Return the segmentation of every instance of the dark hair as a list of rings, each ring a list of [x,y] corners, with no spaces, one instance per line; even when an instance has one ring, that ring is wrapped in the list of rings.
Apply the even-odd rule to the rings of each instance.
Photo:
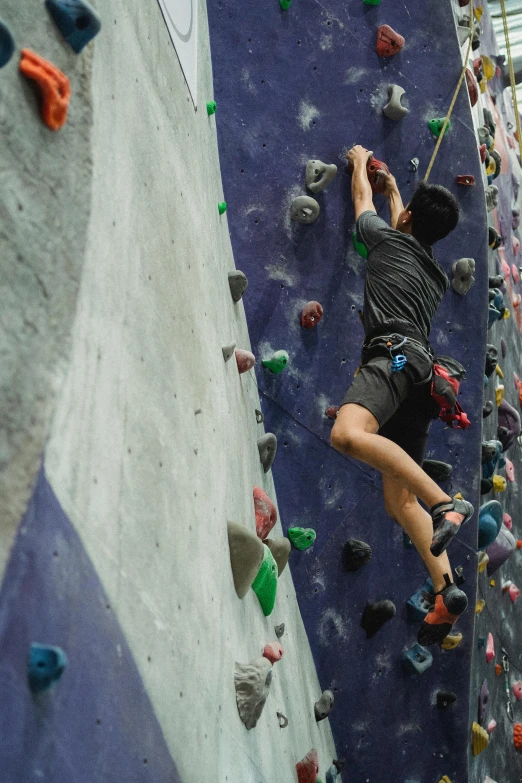
[[[412,225],[412,236],[423,244],[431,245],[447,236],[456,226],[458,222],[460,208],[457,200],[451,192],[442,186],[438,185],[428,185],[421,182],[417,187],[411,199],[407,208],[411,213]]]

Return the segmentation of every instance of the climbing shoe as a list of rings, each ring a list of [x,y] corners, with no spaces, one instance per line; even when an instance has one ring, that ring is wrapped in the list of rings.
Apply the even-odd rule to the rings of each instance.
[[[433,521],[434,533],[430,550],[432,554],[436,557],[440,556],[445,550],[462,525],[472,517],[474,510],[473,506],[466,500],[455,499],[451,501],[439,503],[434,506],[429,510]]]
[[[417,638],[420,645],[425,646],[441,643],[451,630],[458,618],[467,608],[468,602],[466,594],[458,588],[455,584],[451,583],[447,574],[445,573],[446,587],[434,595],[434,601],[419,629]]]

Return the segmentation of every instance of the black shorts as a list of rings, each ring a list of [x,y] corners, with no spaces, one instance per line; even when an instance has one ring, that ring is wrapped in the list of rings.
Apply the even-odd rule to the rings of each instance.
[[[397,343],[402,339],[400,335],[393,334],[372,342],[371,347],[363,347],[360,369],[341,404],[354,403],[363,406],[373,414],[379,423],[378,433],[396,443],[421,466],[424,459],[426,444],[431,421],[438,417],[440,408],[431,395],[431,378],[433,362],[428,352],[415,343],[409,342],[394,353],[401,353],[406,356],[407,362],[403,370],[396,372],[391,372],[391,356],[385,341]]]

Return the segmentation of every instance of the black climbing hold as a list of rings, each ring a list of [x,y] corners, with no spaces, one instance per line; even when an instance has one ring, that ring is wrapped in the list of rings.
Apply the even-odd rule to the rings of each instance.
[[[393,602],[389,600],[384,600],[374,604],[368,603],[364,610],[361,621],[361,626],[366,632],[367,638],[372,638],[383,625],[394,616],[396,612],[396,608]]]
[[[279,727],[282,729],[287,727],[289,722],[287,717],[282,713],[278,711],[277,714],[278,721],[279,723]]]
[[[491,344],[487,344],[486,347],[485,373],[487,377],[490,377],[496,369],[498,361],[498,351],[496,347]]]
[[[503,276],[499,274],[499,275],[494,276],[490,276],[488,279],[488,287],[493,289],[494,288],[500,288],[504,284],[504,280]]]
[[[75,53],[80,53],[83,49],[99,32],[101,28],[101,20],[94,8],[85,0],[46,0],[46,6],[56,25]]]
[[[260,410],[256,409],[255,410],[256,420],[258,424],[260,424],[264,422],[264,416],[262,412]]]
[[[448,708],[447,707],[456,702],[456,694],[452,692],[448,691],[440,691],[436,693],[437,707],[440,709]]]
[[[456,574],[455,583],[458,587],[459,586],[465,583],[464,570],[463,566],[459,566],[454,569]]]
[[[277,638],[281,638],[284,634],[285,630],[285,625],[286,624],[282,623],[280,624],[275,626],[274,630],[277,637]]]
[[[487,494],[492,491],[493,485],[493,484],[491,479],[481,479],[480,494],[482,495]]]
[[[371,547],[363,541],[351,539],[345,545],[343,549],[343,563],[346,570],[353,572],[357,571],[369,561],[372,555]]]
[[[277,437],[272,433],[267,433],[258,439],[257,444],[261,463],[266,474],[269,471],[275,459],[277,448]]]
[[[330,690],[325,690],[318,701],[314,704],[314,710],[316,722],[319,722],[325,719],[329,714],[334,704],[334,693]]]
[[[447,480],[451,477],[453,470],[452,465],[438,460],[428,460],[424,460],[422,467],[429,477],[438,482],[442,482]]]
[[[484,465],[490,462],[497,456],[498,452],[498,445],[496,440],[489,441],[483,441],[481,448],[481,463]]]
[[[244,292],[248,286],[248,281],[246,275],[242,272],[238,270],[228,273],[228,280],[232,298],[235,303],[239,302]]]
[[[481,688],[479,695],[478,704],[478,721],[481,726],[485,725],[487,715],[489,698],[489,691],[487,679],[484,679]]]
[[[492,401],[487,401],[483,407],[483,418],[487,418],[493,411],[494,407]]]
[[[15,43],[9,28],[5,22],[0,17],[0,68],[4,67],[10,60],[15,50]]]

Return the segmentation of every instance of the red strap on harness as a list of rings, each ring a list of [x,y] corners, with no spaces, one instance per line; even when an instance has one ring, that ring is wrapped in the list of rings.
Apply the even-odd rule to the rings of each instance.
[[[454,428],[467,429],[470,425],[469,419],[456,399],[460,387],[460,383],[459,379],[451,375],[446,368],[438,364],[434,364],[433,371],[435,376],[444,381],[450,388],[446,389],[446,395],[440,385],[440,380],[438,386],[438,391],[435,390],[435,383],[436,379],[432,380],[431,390],[431,394],[441,408],[439,418],[445,423]],[[449,398],[446,396],[449,392]]]
[[[440,419],[452,427],[463,429],[467,429],[471,423],[469,419],[457,401],[454,407],[456,413],[452,413],[450,408],[442,408],[439,415]]]

